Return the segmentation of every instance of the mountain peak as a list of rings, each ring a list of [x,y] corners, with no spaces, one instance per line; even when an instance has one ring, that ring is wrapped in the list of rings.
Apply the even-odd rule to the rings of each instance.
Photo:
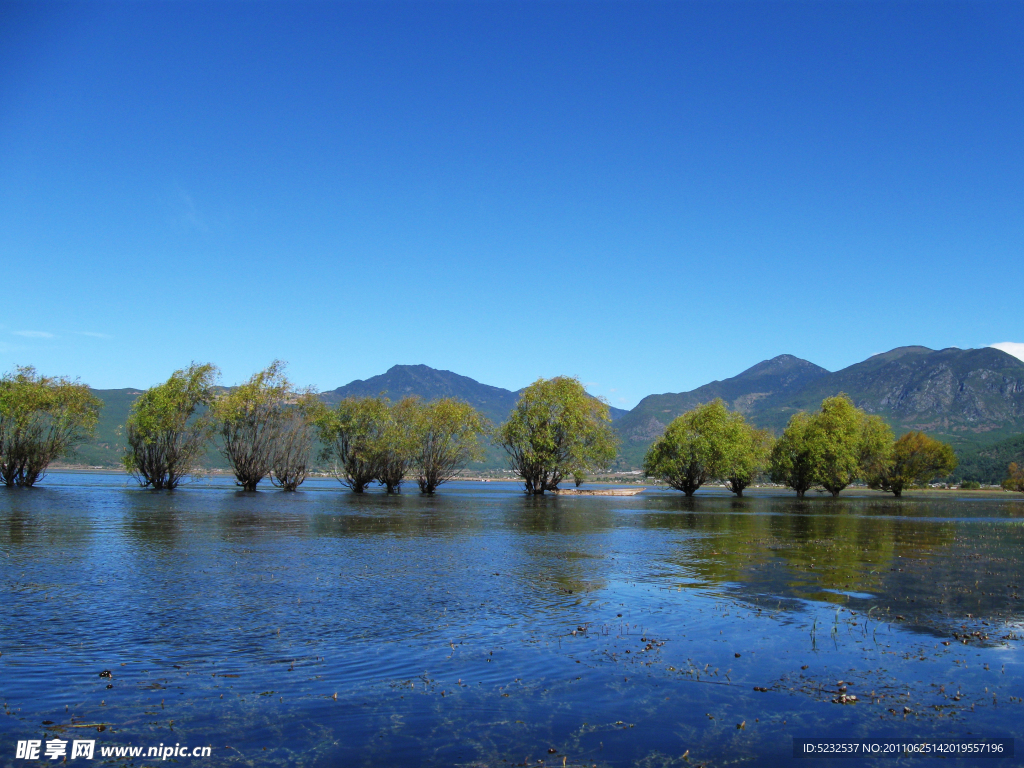
[[[448,374],[452,372],[442,371],[423,364],[396,364],[391,367],[383,374],[377,374],[385,376],[397,374]]]
[[[356,380],[334,390],[323,393],[324,400],[330,404],[347,397],[361,397],[383,395],[394,401],[410,395],[418,396],[425,401],[453,397],[473,405],[492,421],[497,424],[505,420],[518,399],[520,393],[481,383],[471,378],[446,370],[439,370],[423,364],[394,365],[384,373],[365,380]],[[627,412],[613,407],[609,409],[613,420]]]
[[[909,345],[895,348],[887,352],[880,353],[870,356],[867,361],[874,361],[885,362],[912,355],[918,356],[931,354],[936,351],[925,346],[913,345]],[[948,348],[954,350],[957,348]]]
[[[789,354],[782,354],[768,360],[763,361],[747,369],[733,378],[747,377],[776,376],[790,374],[804,375],[816,373],[820,375],[829,371],[808,361]]]

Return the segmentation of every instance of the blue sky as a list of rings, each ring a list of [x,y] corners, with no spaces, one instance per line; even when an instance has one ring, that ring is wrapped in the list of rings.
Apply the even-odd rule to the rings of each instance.
[[[542,376],[572,373],[622,408],[650,393],[687,390],[786,352],[835,370],[899,345],[976,347],[1024,340],[1024,3],[498,3],[0,3],[0,364],[80,377],[95,387],[149,386],[192,360],[215,362],[231,384],[280,357],[296,382],[326,389],[382,372],[395,363],[424,363],[515,390]]]

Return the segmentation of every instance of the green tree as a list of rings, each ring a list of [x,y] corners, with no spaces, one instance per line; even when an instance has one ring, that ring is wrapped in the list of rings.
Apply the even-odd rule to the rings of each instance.
[[[617,456],[618,448],[618,441],[613,429],[599,429],[589,431],[583,438],[582,448],[579,454],[581,458],[570,471],[575,487],[579,487],[583,482],[588,474],[608,469]],[[600,419],[600,415],[595,412],[595,418]],[[604,404],[606,413],[608,405]]]
[[[665,432],[650,448],[644,458],[644,472],[646,476],[658,478],[690,497],[705,483],[713,479],[735,475],[738,484],[745,473],[744,459],[754,460],[752,456],[743,457],[744,449],[753,446],[743,444],[749,435],[741,414],[729,412],[721,399],[716,399],[679,416],[670,423]]]
[[[767,470],[774,442],[772,435],[766,430],[756,429],[746,423],[741,414],[735,413],[730,415],[731,420],[729,426],[733,433],[726,442],[730,447],[722,476],[730,490],[738,496],[742,496],[745,489]]]
[[[878,416],[869,416],[862,410],[857,408],[845,393],[823,400],[820,411],[811,416],[807,437],[814,460],[815,485],[820,485],[835,497],[855,479],[868,476],[872,470],[884,465],[891,455],[893,440],[891,429]]]
[[[807,437],[815,460],[815,484],[823,487],[835,497],[851,482],[856,479],[860,471],[861,414],[845,394],[825,399],[819,411],[812,415]]]
[[[1008,476],[1002,483],[1002,487],[1008,491],[1024,492],[1024,466],[1018,466],[1016,462],[1011,462],[1008,467]]]
[[[952,447],[918,431],[912,431],[903,435],[894,444],[889,459],[872,468],[867,475],[870,488],[893,492],[896,497],[900,496],[905,488],[925,484],[937,477],[949,475],[957,466],[957,459]]]
[[[174,490],[186,476],[194,471],[217,425],[207,407],[213,399],[213,388],[218,372],[214,365],[192,363],[189,368],[175,371],[165,383],[153,387],[138,397],[132,405],[126,425],[127,447],[123,460],[125,468],[144,487]]]
[[[254,491],[262,479],[271,473],[289,408],[288,401],[294,399],[292,387],[284,374],[284,363],[275,360],[272,364],[214,401],[212,411],[219,426],[223,444],[222,453],[231,465],[238,485],[246,491]]]
[[[522,478],[528,494],[542,494],[547,490],[555,490],[565,477],[600,469],[615,457],[616,440],[610,425],[608,406],[604,401],[590,396],[576,377],[556,377],[548,380],[540,379],[524,389],[509,418],[496,432],[496,441],[507,453],[510,467]]]
[[[72,455],[75,446],[93,435],[102,402],[92,394],[86,385],[66,378],[39,376],[33,367],[20,367],[0,378],[0,479],[5,485],[31,487],[42,478],[51,461]]]
[[[295,401],[287,410],[280,428],[274,453],[271,480],[274,485],[286,491],[295,491],[308,476],[315,437],[315,426],[318,416],[326,407],[314,390],[308,389],[297,394]]]
[[[773,481],[787,486],[796,491],[798,497],[803,497],[807,491],[815,485],[816,457],[813,452],[813,445],[807,440],[812,417],[804,412],[798,412],[791,417],[783,434],[775,443],[770,455],[770,475]]]
[[[349,397],[339,402],[335,408],[326,409],[317,416],[316,425],[320,441],[323,445],[320,459],[329,463],[333,475],[346,487],[357,493],[364,493],[366,486],[378,478],[382,439],[389,419],[389,401],[382,397],[356,398]]]
[[[418,474],[417,480],[421,493],[432,494],[438,486],[450,480],[469,461],[482,456],[480,438],[489,432],[489,426],[483,416],[473,407],[454,398],[446,398],[434,401],[422,407],[419,411],[415,433],[416,437],[416,454],[414,460]]]
[[[398,493],[403,482],[415,458],[417,438],[416,431],[422,407],[420,400],[415,397],[407,397],[389,406],[377,443],[373,449],[376,454],[377,479],[380,484],[385,486],[388,493]]]
[[[860,467],[859,478],[866,480],[876,475],[884,468],[890,465],[892,459],[894,447],[894,435],[890,426],[880,416],[864,414],[861,428],[861,438],[859,452],[859,461]]]

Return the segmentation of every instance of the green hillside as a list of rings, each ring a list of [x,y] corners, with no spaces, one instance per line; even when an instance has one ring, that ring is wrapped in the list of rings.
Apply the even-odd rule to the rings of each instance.
[[[690,392],[650,396],[615,424],[623,441],[621,465],[639,466],[647,448],[673,418],[701,403],[721,396],[733,410],[741,411],[753,424],[780,433],[794,412],[816,410],[825,398],[845,391],[859,408],[883,417],[898,434],[918,429],[951,443],[965,460],[983,448],[1024,432],[1024,362],[997,349],[947,349],[936,351],[923,347],[901,347],[832,373],[790,355],[772,359],[723,382],[713,382]]]
[[[791,355],[780,355],[770,360],[764,361],[729,379],[712,382],[689,392],[652,395],[645,398],[630,412],[614,422],[621,439],[620,464],[623,468],[638,467],[647,448],[675,417],[704,403],[721,397],[731,409],[750,415],[755,421],[760,403],[773,396],[800,390],[829,373],[826,369]]]
[[[79,446],[71,461],[91,466],[112,467],[119,466],[124,444],[123,426],[127,418],[131,404],[143,391],[132,387],[124,389],[91,390],[92,394],[99,398],[103,404],[94,439],[88,443]]]
[[[978,447],[966,447],[958,451],[959,465],[954,473],[954,478],[992,484],[1000,483],[1006,478],[1008,465],[1013,462],[1024,466],[1024,435],[1017,435],[991,445]]]
[[[1024,431],[1024,362],[994,348],[964,350],[953,348],[935,351],[922,347],[903,347],[881,354],[837,372],[821,377],[795,393],[768,399],[759,409],[761,424],[778,429],[783,427],[791,414],[800,410],[815,410],[826,397],[845,391],[859,408],[884,417],[898,431],[920,430],[963,445],[986,443]]]

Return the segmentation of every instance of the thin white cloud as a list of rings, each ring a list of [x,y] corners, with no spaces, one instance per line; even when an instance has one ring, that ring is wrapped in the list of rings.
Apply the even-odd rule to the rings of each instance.
[[[75,333],[77,335],[100,339],[111,339],[114,337],[109,334],[93,332],[86,332],[80,331]]]
[[[12,334],[18,336],[29,338],[54,338],[54,334],[43,331],[13,331]]]
[[[998,349],[1024,361],[1024,343],[1012,342],[1002,342],[1000,343],[991,344],[990,347]]]

